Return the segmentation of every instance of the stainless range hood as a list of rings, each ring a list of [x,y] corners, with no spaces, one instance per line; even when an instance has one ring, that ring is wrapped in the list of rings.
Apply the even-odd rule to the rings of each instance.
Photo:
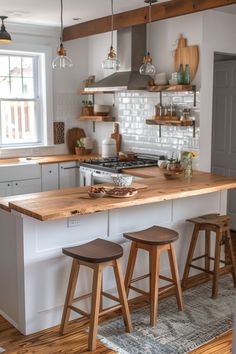
[[[85,87],[84,91],[91,92],[95,91],[99,92],[113,92],[127,90],[141,90],[146,89],[149,83],[153,79],[147,75],[140,75],[139,69],[143,61],[143,58],[146,52],[146,24],[135,26],[123,29],[117,31],[117,54],[121,64],[120,70],[108,76],[89,87]]]

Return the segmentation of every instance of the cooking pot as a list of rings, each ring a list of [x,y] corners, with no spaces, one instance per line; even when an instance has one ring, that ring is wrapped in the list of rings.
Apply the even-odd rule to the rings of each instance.
[[[110,138],[103,140],[102,145],[102,158],[105,158],[116,157],[117,154],[116,149],[116,141],[117,140]]]

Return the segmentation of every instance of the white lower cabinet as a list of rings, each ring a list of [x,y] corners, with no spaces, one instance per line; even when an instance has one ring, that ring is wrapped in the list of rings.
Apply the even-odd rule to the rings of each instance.
[[[0,197],[4,197],[12,195],[12,182],[1,182],[0,185]]]
[[[48,164],[42,165],[42,171],[41,175],[42,183],[42,191],[58,190],[59,186],[58,165],[57,162],[52,164]]]
[[[59,166],[59,187],[60,189],[67,188],[72,188],[77,186],[77,175],[79,170],[77,167],[77,163],[74,161],[70,162],[60,163]]]
[[[41,179],[39,178],[37,179],[21,180],[12,182],[12,195],[16,195],[23,194],[32,193],[41,192]]]

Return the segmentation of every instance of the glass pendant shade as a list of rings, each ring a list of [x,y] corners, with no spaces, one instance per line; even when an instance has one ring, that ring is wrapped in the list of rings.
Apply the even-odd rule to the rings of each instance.
[[[64,48],[62,40],[63,40],[63,0],[60,0],[61,8],[61,28],[60,41],[60,45],[57,51],[57,55],[55,59],[53,60],[52,64],[52,68],[55,69],[64,69],[71,68],[73,65],[72,61],[67,55],[66,49]]]
[[[11,42],[12,40],[10,35],[6,30],[4,23],[4,20],[8,17],[6,16],[0,16],[1,21],[2,21],[0,33],[0,42],[5,43]]]
[[[109,69],[118,70],[120,67],[120,63],[118,59],[116,57],[116,53],[112,45],[109,50],[107,58],[103,61],[102,66],[103,69]]]
[[[154,76],[156,72],[156,68],[155,67],[152,63],[152,59],[149,52],[148,52],[146,56],[144,57],[144,61],[139,70],[139,71],[141,75],[145,75]]]
[[[73,65],[72,60],[66,55],[66,51],[62,43],[61,43],[59,48],[57,52],[57,57],[53,60],[52,65],[53,69],[62,69],[71,68]]]

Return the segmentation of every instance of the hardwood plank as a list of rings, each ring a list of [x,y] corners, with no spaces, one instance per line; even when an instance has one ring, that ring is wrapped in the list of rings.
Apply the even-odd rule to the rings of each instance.
[[[236,188],[236,179],[198,171],[194,173],[193,178],[189,181],[185,179],[173,180],[166,180],[163,176],[162,172],[156,168],[157,177],[145,179],[145,184],[147,188],[138,191],[136,195],[131,198],[116,198],[108,197],[96,199],[90,198],[87,193],[89,187],[74,188],[49,192],[45,192],[28,195],[7,197],[0,199],[0,208],[6,209],[6,206],[19,212],[42,221],[51,220],[55,220],[69,217],[75,215],[82,215],[115,209],[147,204],[161,201],[200,195],[230,189]]]
[[[162,3],[152,5],[152,21],[156,21],[184,15],[215,8],[225,6],[236,3],[236,0],[173,0]],[[109,32],[111,28],[111,16],[104,17],[67,27],[64,30],[63,37],[64,41],[80,38],[100,33]],[[117,14],[114,15],[114,30],[136,25],[143,24],[148,22],[148,6]]]

